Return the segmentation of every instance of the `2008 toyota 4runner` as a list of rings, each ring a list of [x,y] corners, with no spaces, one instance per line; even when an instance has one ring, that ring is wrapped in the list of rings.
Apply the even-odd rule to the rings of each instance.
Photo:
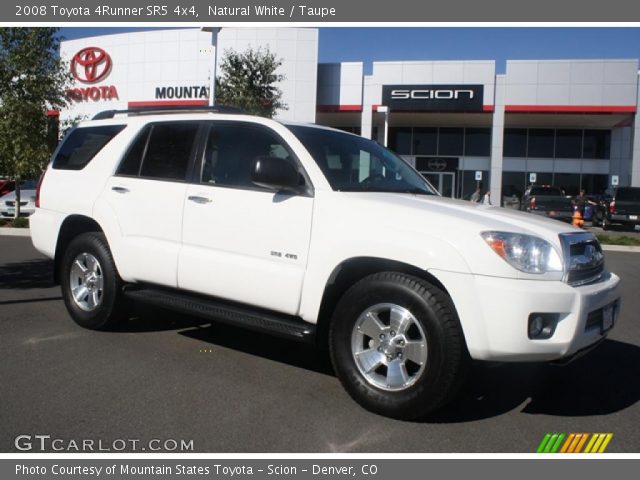
[[[619,277],[605,270],[602,249],[593,235],[564,224],[512,210],[443,198],[409,164],[371,140],[321,126],[283,123],[239,114],[202,112],[106,112],[72,130],[57,149],[37,189],[37,209],[30,222],[34,247],[55,260],[55,269],[70,316],[83,327],[108,330],[127,315],[127,306],[135,300],[328,347],[336,373],[350,395],[368,409],[391,417],[419,418],[445,404],[457,391],[469,359],[508,361],[547,361],[571,358],[597,345],[614,325],[619,309]]]

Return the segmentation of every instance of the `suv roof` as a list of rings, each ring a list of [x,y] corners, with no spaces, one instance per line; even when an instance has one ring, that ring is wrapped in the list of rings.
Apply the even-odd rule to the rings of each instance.
[[[241,114],[245,112],[237,107],[225,106],[220,106],[193,106],[165,107],[137,108],[118,110],[108,110],[100,112],[93,117],[92,120],[99,120],[113,118],[117,115],[152,115],[165,114],[188,113],[232,113]]]

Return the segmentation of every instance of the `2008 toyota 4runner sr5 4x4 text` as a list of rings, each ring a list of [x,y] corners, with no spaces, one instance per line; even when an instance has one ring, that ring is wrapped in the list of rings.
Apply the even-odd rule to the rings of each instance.
[[[109,112],[79,125],[68,134],[54,154],[37,190],[37,209],[30,222],[34,247],[55,260],[55,274],[71,317],[83,327],[107,330],[126,317],[131,300],[147,302],[186,313],[328,347],[335,371],[349,394],[367,409],[389,416],[408,419],[420,417],[444,405],[457,392],[470,359],[501,361],[551,361],[570,358],[598,344],[615,323],[619,308],[619,277],[605,270],[603,253],[595,237],[571,226],[517,211],[443,198],[406,162],[371,140],[325,127],[279,122],[240,114],[205,112]]]

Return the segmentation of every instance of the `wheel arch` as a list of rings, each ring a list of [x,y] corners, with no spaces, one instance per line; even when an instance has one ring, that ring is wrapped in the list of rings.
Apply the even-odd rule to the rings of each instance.
[[[99,232],[104,233],[103,228],[93,219],[87,216],[79,214],[72,214],[65,218],[61,225],[56,243],[54,262],[54,280],[57,285],[60,281],[61,260],[68,245],[74,238],[81,234],[91,232]]]
[[[334,268],[327,281],[324,290],[317,319],[317,344],[322,347],[327,345],[329,327],[332,314],[337,304],[346,291],[353,285],[362,279],[372,274],[384,272],[397,272],[418,277],[430,283],[450,297],[449,293],[443,284],[434,276],[425,270],[407,263],[378,257],[353,257],[342,262]]]

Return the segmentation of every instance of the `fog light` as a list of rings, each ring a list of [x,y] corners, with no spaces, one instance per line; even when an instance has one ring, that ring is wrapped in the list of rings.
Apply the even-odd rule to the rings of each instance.
[[[551,313],[533,313],[529,315],[528,326],[528,337],[531,339],[542,340],[551,338],[555,331],[559,318],[559,314]]]
[[[544,320],[541,316],[537,316],[532,319],[530,319],[529,324],[529,338],[536,338],[542,333],[544,326]]]

